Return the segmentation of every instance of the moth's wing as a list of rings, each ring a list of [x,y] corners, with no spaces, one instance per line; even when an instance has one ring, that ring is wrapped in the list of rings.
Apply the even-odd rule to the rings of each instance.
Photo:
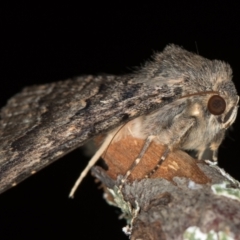
[[[121,77],[111,76],[89,76],[81,77],[44,85],[28,87],[8,101],[7,105],[1,110],[0,129],[0,193],[31,175],[31,173],[37,171],[71,151],[82,145],[91,138],[101,133],[106,132],[140,115],[145,114],[170,102],[178,97],[171,88],[159,89],[152,88],[141,83],[136,84],[131,84],[131,77],[126,75]]]

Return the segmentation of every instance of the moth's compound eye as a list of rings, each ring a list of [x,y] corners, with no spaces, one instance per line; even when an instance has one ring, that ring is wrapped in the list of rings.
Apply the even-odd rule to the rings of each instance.
[[[211,97],[208,102],[208,108],[209,112],[213,114],[214,115],[220,115],[225,111],[226,107],[226,103],[224,99],[218,95],[215,95]]]

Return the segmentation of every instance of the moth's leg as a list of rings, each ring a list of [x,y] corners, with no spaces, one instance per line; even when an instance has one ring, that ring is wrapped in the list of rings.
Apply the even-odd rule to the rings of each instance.
[[[162,163],[167,157],[170,151],[170,149],[167,145],[167,148],[164,152],[157,164],[154,168],[155,169],[152,169],[146,176],[145,174],[145,178],[150,178],[158,169],[161,165]]]
[[[69,197],[72,198],[74,197],[74,194],[76,190],[85,176],[86,176],[89,171],[95,164],[102,155],[107,148],[111,142],[115,135],[121,127],[120,127],[109,133],[100,147],[97,151],[89,161],[87,165],[83,171],[81,173],[71,190]]]
[[[169,128],[169,132],[174,133],[174,134],[171,138],[166,150],[165,150],[163,154],[159,160],[157,164],[154,168],[154,169],[149,172],[145,177],[146,178],[148,178],[152,176],[158,169],[161,165],[162,163],[167,157],[170,151],[180,144],[182,140],[183,140],[187,133],[195,123],[195,119],[193,118],[185,119],[179,120],[178,124],[173,126],[174,129]],[[175,134],[177,131],[178,135]]]
[[[218,160],[218,156],[217,155],[219,147],[221,144],[224,138],[226,130],[225,132],[225,129],[224,129],[218,133],[214,138],[210,145],[210,148],[213,152],[213,158],[212,156],[213,161],[217,161]]]
[[[148,136],[144,143],[143,147],[142,147],[141,151],[138,156],[134,161],[127,172],[123,178],[122,177],[121,184],[119,186],[119,190],[120,192],[124,185],[124,184],[129,176],[133,170],[138,164],[141,160],[143,156],[147,150],[153,140],[156,136],[152,135]]]
[[[212,156],[217,155],[217,151],[212,151],[210,148],[210,146],[205,146],[201,149],[198,149],[198,150],[196,155],[198,160],[213,160],[214,157]]]
[[[218,149],[221,144],[223,139],[225,135],[225,129],[223,129],[215,136],[208,146],[203,146],[202,149],[198,149],[197,156],[198,159],[201,160],[205,159],[210,160],[216,162],[217,162],[218,158],[217,156],[218,152]]]

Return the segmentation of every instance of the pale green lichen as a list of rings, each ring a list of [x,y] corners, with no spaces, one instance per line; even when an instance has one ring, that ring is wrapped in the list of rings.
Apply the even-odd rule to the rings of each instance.
[[[235,185],[240,188],[240,182],[235,179],[230,175],[223,169],[218,166],[217,163],[218,162],[214,162],[207,160],[204,161],[211,167],[215,169],[223,176],[228,180]]]
[[[136,207],[134,209],[132,206],[130,203],[130,202],[125,201],[121,191],[120,192],[117,186],[113,186],[115,187],[112,189],[107,188],[109,192],[113,198],[113,201],[108,201],[106,197],[106,199],[109,204],[119,208],[122,210],[122,216],[121,214],[120,218],[125,218],[127,222],[128,225],[123,229],[124,232],[129,235],[131,234],[132,225],[134,220],[137,216],[139,212],[140,208],[138,203],[136,201],[135,203]]]
[[[230,183],[226,181],[222,182],[224,183],[216,184],[212,185],[211,188],[214,193],[218,195],[220,195],[233,199],[240,201],[240,189],[236,188],[227,187]]]
[[[207,233],[202,232],[199,227],[194,226],[190,226],[192,227],[187,228],[184,233],[183,239],[186,240],[234,240],[233,236],[232,235],[229,231],[224,232],[222,231],[216,232],[213,230]]]

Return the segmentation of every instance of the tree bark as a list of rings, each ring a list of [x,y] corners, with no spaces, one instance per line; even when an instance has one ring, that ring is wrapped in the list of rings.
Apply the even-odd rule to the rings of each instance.
[[[144,176],[150,172],[156,165],[165,147],[157,144],[153,142],[139,163],[133,170],[127,181],[120,192],[118,188],[121,183],[122,178],[138,155],[145,141],[128,137],[111,144],[103,156],[108,168],[107,172],[100,167],[94,167],[92,171],[93,175],[102,182],[105,193],[104,195],[108,203],[119,207],[127,221],[127,226],[123,229],[129,236],[131,240],[179,239],[206,239],[211,236],[209,239],[240,239],[240,192],[239,183],[218,167],[203,161],[197,161],[184,152],[178,150],[171,152],[155,173],[148,180]]]

